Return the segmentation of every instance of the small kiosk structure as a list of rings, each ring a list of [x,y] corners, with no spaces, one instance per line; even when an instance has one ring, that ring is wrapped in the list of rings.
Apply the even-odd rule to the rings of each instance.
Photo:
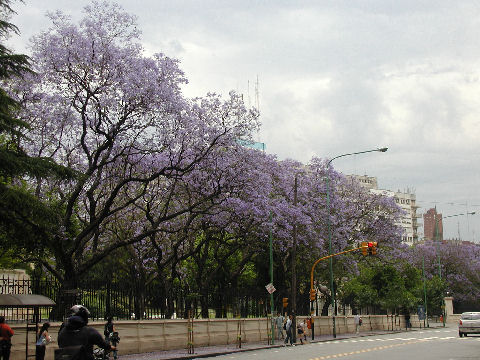
[[[28,353],[28,333],[34,331],[37,335],[39,323],[41,320],[41,309],[49,309],[55,305],[55,302],[49,298],[42,295],[28,294],[0,294],[0,313],[4,313],[6,319],[14,319],[13,321],[17,322],[20,318],[26,322],[26,342],[25,340],[26,348],[25,359],[27,360],[29,356]]]

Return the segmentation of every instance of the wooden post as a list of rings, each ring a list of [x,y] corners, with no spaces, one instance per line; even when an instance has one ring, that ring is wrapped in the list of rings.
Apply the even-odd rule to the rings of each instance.
[[[237,348],[241,348],[242,342],[242,330],[241,319],[239,319],[237,325]]]
[[[194,354],[194,342],[193,323],[193,317],[192,310],[188,310],[188,340],[187,342],[188,354]]]

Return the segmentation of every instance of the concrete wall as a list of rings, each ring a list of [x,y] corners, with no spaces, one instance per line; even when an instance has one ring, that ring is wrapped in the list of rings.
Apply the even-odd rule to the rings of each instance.
[[[176,319],[173,320],[115,321],[115,326],[121,339],[118,349],[120,355],[127,354],[187,348],[188,326],[187,320]],[[227,344],[236,344],[239,330],[241,330],[242,342],[267,342],[269,324],[266,318],[250,318],[246,319],[200,319],[194,321],[194,347]],[[403,317],[398,317],[393,322],[391,316],[387,319],[386,315],[362,315],[363,323],[361,327],[362,332],[374,330],[387,330],[405,328],[405,323]],[[10,324],[14,332],[11,360],[20,360],[25,359],[26,331],[24,324],[14,325]],[[336,323],[337,334],[348,333],[353,333],[355,329],[353,316],[336,316]],[[314,317],[315,335],[332,334],[332,317]],[[29,332],[28,344],[29,348],[29,354],[35,354],[35,336],[33,332]],[[46,360],[53,359],[53,350],[58,347],[55,341],[47,346]],[[51,323],[50,334],[56,342],[60,323]],[[103,334],[104,322],[93,322],[89,324]],[[412,324],[419,327],[420,323],[412,316]],[[302,322],[306,317],[298,317],[298,322]]]
[[[450,324],[458,324],[461,317],[461,314],[452,314],[446,317],[446,322]]]

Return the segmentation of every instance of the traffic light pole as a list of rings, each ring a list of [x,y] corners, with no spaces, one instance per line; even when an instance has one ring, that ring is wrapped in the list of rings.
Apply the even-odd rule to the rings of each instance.
[[[310,280],[311,285],[310,290],[310,296],[311,310],[313,314],[313,303],[315,299],[316,293],[314,286],[314,272],[316,265],[320,262],[334,257],[340,255],[359,250],[366,251],[370,248],[372,248],[372,254],[376,253],[376,247],[377,243],[369,243],[373,245],[371,246],[362,243],[362,246],[330,255],[321,258],[315,261],[311,269]],[[312,316],[312,340],[314,340],[314,322]],[[334,333],[334,337],[336,337],[335,332]],[[335,315],[333,312],[333,318]]]

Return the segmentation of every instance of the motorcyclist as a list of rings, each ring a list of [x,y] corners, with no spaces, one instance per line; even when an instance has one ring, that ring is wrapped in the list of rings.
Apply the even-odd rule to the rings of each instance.
[[[101,334],[95,329],[89,326],[86,326],[88,322],[88,318],[90,314],[87,308],[82,305],[75,305],[70,309],[71,315],[64,323],[59,331],[58,340],[59,348],[66,348],[74,346],[83,345],[88,359],[94,359],[93,352],[93,344],[107,351],[114,350],[117,348],[106,343]]]

